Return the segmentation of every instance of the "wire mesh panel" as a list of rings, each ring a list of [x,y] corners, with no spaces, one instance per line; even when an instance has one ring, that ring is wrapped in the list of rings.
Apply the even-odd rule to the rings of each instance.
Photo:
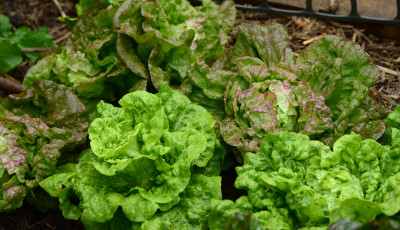
[[[363,16],[358,13],[357,0],[349,0],[351,5],[351,9],[349,15],[339,15],[331,13],[320,12],[313,9],[313,0],[306,0],[306,6],[304,10],[297,10],[285,9],[274,7],[269,4],[267,0],[261,0],[261,4],[256,6],[252,6],[240,4],[236,4],[237,9],[245,11],[260,12],[266,12],[272,14],[299,16],[314,17],[333,20],[347,22],[354,22],[371,23],[386,24],[391,25],[400,26],[400,0],[396,0],[397,9],[397,13],[395,18],[388,19]],[[191,0],[191,2],[197,3],[201,3],[201,0]],[[219,1],[215,1],[218,3]]]

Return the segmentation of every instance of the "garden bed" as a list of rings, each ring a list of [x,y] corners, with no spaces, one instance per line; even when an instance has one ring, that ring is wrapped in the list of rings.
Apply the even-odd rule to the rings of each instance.
[[[311,18],[295,17],[271,17],[262,13],[248,13],[238,12],[236,27],[231,31],[230,42],[231,46],[235,41],[238,25],[258,21],[262,23],[277,22],[283,24],[292,37],[292,48],[296,51],[300,51],[312,42],[331,34],[344,37],[357,43],[369,54],[379,70],[379,79],[371,90],[373,94],[381,104],[392,110],[400,103],[400,57],[400,42],[396,39],[389,39],[383,34],[372,34],[364,29],[365,25],[351,25]],[[19,0],[17,1],[6,1],[0,2],[0,12],[9,16],[12,24],[17,27],[24,25],[34,29],[40,26],[46,26],[54,37],[55,44],[60,45],[68,38],[69,32],[65,25],[57,21],[57,17],[64,13],[70,16],[74,16],[74,4],[78,1],[59,1],[60,7],[56,6],[52,0],[35,0],[29,1]],[[79,221],[73,221],[65,220],[59,212],[41,213],[25,203],[23,207],[14,212],[0,215],[0,229],[84,229]],[[222,174],[223,194],[225,199],[235,199],[244,193],[233,187],[235,172],[232,167]],[[34,65],[26,58],[23,63],[15,70],[0,76],[20,86],[28,69]],[[12,90],[5,88],[0,92],[3,96],[9,94]]]

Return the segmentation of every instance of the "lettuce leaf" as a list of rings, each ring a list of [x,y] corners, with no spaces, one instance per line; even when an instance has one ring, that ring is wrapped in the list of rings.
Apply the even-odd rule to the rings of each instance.
[[[174,228],[179,222],[188,228],[195,226],[204,230],[208,226],[206,220],[211,209],[210,199],[221,199],[221,178],[217,176],[221,167],[222,152],[214,130],[215,121],[205,109],[197,105],[192,104],[188,98],[170,88],[165,83],[160,86],[160,92],[155,95],[140,90],[126,95],[119,102],[122,107],[116,107],[100,101],[98,108],[100,115],[90,126],[89,134],[91,149],[84,152],[77,164],[69,164],[61,168],[58,173],[41,182],[41,186],[52,196],[60,198],[60,208],[67,219],[80,219],[88,229],[97,229],[100,225],[108,229],[114,220],[121,215],[135,226],[151,228]],[[71,198],[79,199],[79,204],[71,202]],[[118,207],[122,207],[122,214],[117,214]]]

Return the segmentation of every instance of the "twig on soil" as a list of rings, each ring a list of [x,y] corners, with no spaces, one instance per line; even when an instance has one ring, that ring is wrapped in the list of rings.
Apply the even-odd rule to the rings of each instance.
[[[392,70],[388,68],[380,66],[377,66],[378,69],[388,74],[393,75],[399,77],[400,77],[400,73],[397,71]]]
[[[324,32],[324,34],[314,37],[305,41],[303,41],[303,45],[307,45],[317,40],[319,40],[323,38],[326,34]]]
[[[58,45],[59,44],[61,43],[68,38],[71,34],[71,32],[66,33],[64,36],[63,36],[54,41],[54,43]]]
[[[53,0],[53,1],[57,8],[60,12],[62,17],[67,17],[67,15],[66,15],[58,1],[59,0]]]

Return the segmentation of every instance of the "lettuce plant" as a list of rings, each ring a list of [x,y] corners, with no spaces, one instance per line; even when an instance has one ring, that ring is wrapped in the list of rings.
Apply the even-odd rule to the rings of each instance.
[[[52,196],[60,198],[60,209],[66,219],[81,219],[87,229],[112,228],[116,224],[126,224],[129,228],[162,229],[190,229],[194,228],[207,229],[208,224],[207,219],[212,206],[211,199],[221,199],[221,178],[217,176],[220,172],[221,158],[224,152],[217,139],[214,129],[215,120],[204,108],[193,104],[183,95],[171,89],[165,82],[160,87],[160,92],[155,95],[140,90],[126,95],[119,101],[121,108],[102,102],[97,106],[101,116],[92,123],[89,129],[89,134],[91,149],[82,154],[78,164],[68,164],[60,168],[56,174],[41,182],[41,186]]]
[[[106,99],[110,101],[118,99],[129,91],[145,90],[147,84],[151,81],[157,89],[161,82],[167,82],[182,90],[191,86],[186,83],[187,71],[196,60],[209,60],[224,54],[224,46],[228,40],[228,34],[234,23],[236,13],[233,1],[228,1],[220,6],[216,5],[211,0],[203,1],[203,6],[193,7],[187,0],[163,1],[150,1],[129,0],[109,5],[115,1],[98,2],[87,1],[91,7],[73,28],[72,35],[58,54],[54,54],[42,60],[28,72],[24,82],[26,88],[38,79],[50,79],[73,88],[81,98],[90,99]]]
[[[371,63],[369,57],[358,45],[335,36],[326,36],[312,44],[300,53],[297,59],[290,48],[289,37],[287,33],[281,25],[273,23],[266,25],[240,25],[236,43],[225,56],[217,60],[210,67],[204,62],[197,62],[188,72],[189,78],[193,86],[193,93],[190,97],[193,101],[206,107],[220,122],[222,136],[225,142],[235,147],[243,154],[249,151],[253,152],[257,151],[264,136],[269,133],[283,131],[290,131],[304,134],[321,141],[331,146],[341,136],[353,131],[359,133],[365,138],[379,139],[385,131],[385,125],[383,119],[387,112],[373,98],[368,95],[370,88],[378,78],[378,71]]]
[[[11,96],[2,101],[3,106],[0,105],[0,212],[4,212],[14,210],[22,206],[25,196],[32,193],[32,189],[38,186],[40,181],[54,173],[57,161],[63,151],[71,150],[75,147],[85,142],[87,137],[88,119],[85,106],[71,90],[64,86],[56,84],[50,81],[41,80],[36,82],[33,86],[27,89],[24,94]]]
[[[364,223],[375,219],[378,215],[392,216],[400,212],[400,188],[399,184],[400,176],[400,155],[397,147],[398,139],[398,129],[392,128],[392,145],[382,145],[371,139],[362,140],[361,136],[356,134],[345,135],[336,141],[333,146],[333,150],[321,142],[310,140],[308,136],[289,132],[280,132],[267,135],[264,139],[259,150],[256,154],[249,152],[244,156],[244,166],[236,168],[238,176],[234,187],[247,190],[248,195],[237,200],[235,205],[232,201],[219,202],[210,218],[210,225],[220,230],[221,222],[214,216],[226,212],[225,216],[231,213],[252,211],[264,228],[271,227],[271,229],[292,229],[304,227],[320,227],[324,230],[330,224],[342,219],[348,219]],[[270,225],[276,221],[276,225]],[[291,221],[287,221],[288,216]]]

